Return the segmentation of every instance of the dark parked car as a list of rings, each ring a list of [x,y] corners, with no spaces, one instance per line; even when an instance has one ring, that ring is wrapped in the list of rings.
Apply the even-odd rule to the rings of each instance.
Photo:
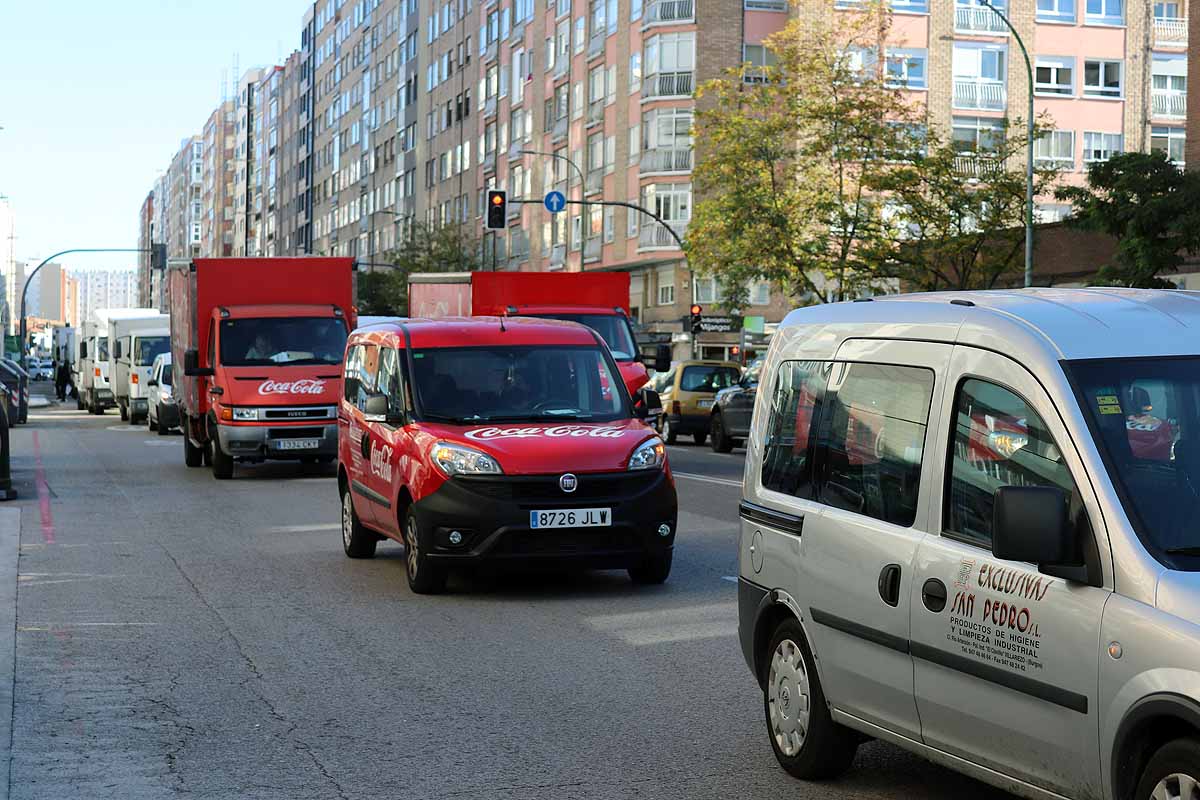
[[[736,446],[741,446],[744,440],[749,434],[750,424],[757,391],[759,374],[763,362],[759,360],[750,365],[737,385],[722,390],[717,393],[710,417],[709,431],[710,435],[710,445],[715,452],[728,453]]]

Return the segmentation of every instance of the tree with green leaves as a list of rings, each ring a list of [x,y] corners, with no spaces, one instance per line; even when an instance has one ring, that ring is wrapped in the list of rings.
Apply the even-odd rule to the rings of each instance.
[[[432,227],[417,223],[410,228],[407,236],[398,247],[384,254],[383,262],[392,266],[368,266],[358,275],[358,313],[365,315],[406,315],[408,311],[408,281],[410,275],[416,273],[476,271],[482,267],[480,237],[469,235],[464,226],[449,225]]]
[[[1068,224],[1083,230],[1105,233],[1118,239],[1114,261],[1101,267],[1095,283],[1102,285],[1153,288],[1171,287],[1160,275],[1177,272],[1185,257],[1200,250],[1200,175],[1182,170],[1169,161],[1166,154],[1132,152],[1115,155],[1106,161],[1089,164],[1086,187],[1062,187],[1056,197],[1074,204],[1075,211]]]
[[[687,255],[695,270],[718,277],[727,306],[736,307],[745,302],[748,282],[767,279],[794,297],[822,303],[877,288],[881,276],[869,254],[879,251],[890,232],[872,188],[910,146],[909,128],[917,119],[900,89],[888,85],[879,57],[890,23],[890,11],[875,1],[852,13],[825,12],[794,19],[764,42],[776,59],[774,66],[737,68],[699,88],[694,132],[699,159],[692,176],[697,198],[687,234]]]
[[[906,161],[873,175],[870,188],[884,199],[885,215],[891,224],[892,235],[874,240],[884,246],[870,252],[885,274],[898,280],[903,289],[920,291],[988,289],[1007,283],[1021,272],[1024,237],[1026,174],[1024,166],[1028,140],[1024,121],[1016,120],[967,150],[932,130],[925,134],[923,143],[914,143],[913,153]],[[1040,165],[1035,172],[1035,193],[1046,193],[1058,174],[1056,168]],[[1035,128],[1034,137],[1046,134],[1042,126]]]

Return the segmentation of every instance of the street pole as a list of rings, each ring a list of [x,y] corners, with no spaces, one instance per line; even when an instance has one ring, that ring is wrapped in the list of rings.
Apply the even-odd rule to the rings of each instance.
[[[522,149],[517,152],[524,155],[535,155],[564,161],[574,169],[580,181],[580,189],[582,201],[580,262],[580,271],[584,271],[584,248],[586,244],[586,237],[583,230],[584,220],[588,215],[588,204],[586,197],[585,175],[578,165],[571,159],[566,156],[554,153],[529,149]],[[568,218],[566,235],[567,243],[567,249],[569,252],[570,228],[570,221]],[[567,193],[569,195],[569,184]]]
[[[1027,71],[1028,88],[1027,137],[1026,181],[1025,238],[1024,287],[1033,287],[1033,224],[1034,190],[1034,75],[1028,52],[1022,39],[1007,17],[987,0],[979,0],[980,4],[988,8],[999,17],[1012,34],[1022,53]]]

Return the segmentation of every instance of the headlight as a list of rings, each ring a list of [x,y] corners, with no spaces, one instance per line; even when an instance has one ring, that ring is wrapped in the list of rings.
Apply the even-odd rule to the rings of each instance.
[[[233,417],[234,421],[256,421],[258,418],[258,409],[254,408],[233,408]]]
[[[460,445],[441,442],[437,442],[432,449],[432,460],[447,477],[459,474],[502,474],[502,471],[494,458],[478,450]]]
[[[653,438],[640,445],[634,452],[629,461],[628,470],[638,470],[659,468],[664,464],[666,452],[664,443],[661,439]]]

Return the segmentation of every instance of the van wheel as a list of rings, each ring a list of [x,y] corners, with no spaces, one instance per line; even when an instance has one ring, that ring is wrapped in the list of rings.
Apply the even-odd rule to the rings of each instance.
[[[444,568],[431,563],[429,558],[421,548],[420,529],[415,510],[410,506],[406,516],[404,535],[406,554],[406,574],[410,589],[416,594],[435,594],[444,591],[447,576]]]
[[[123,405],[119,405],[120,419],[123,421],[129,421],[129,415],[128,410],[126,406],[122,404]]]
[[[165,425],[160,422],[155,422],[155,428],[159,436],[167,436],[169,433],[169,428]]]
[[[668,419],[664,415],[662,422],[662,427],[661,434],[666,444],[673,445],[677,442],[677,432]]]
[[[693,440],[696,445],[699,446],[703,445],[707,439],[707,432],[700,432],[693,434]]]
[[[731,452],[734,446],[734,440],[728,436],[723,424],[722,414],[716,413],[712,415],[710,423],[711,447],[714,452],[721,453],[727,453]]]
[[[185,465],[191,468],[196,468],[201,466],[203,462],[203,448],[195,446],[192,442],[188,433],[188,426],[186,420],[183,424],[183,440],[185,460]]]
[[[374,558],[378,539],[362,525],[353,506],[352,495],[348,488],[342,491],[342,517],[341,524],[344,553],[351,558],[357,559]]]
[[[766,680],[763,696],[767,728],[773,751],[781,766],[794,777],[809,780],[832,778],[845,772],[852,763],[859,740],[852,731],[832,721],[809,647],[800,625],[795,619],[788,619],[775,630],[766,653]]]
[[[1181,738],[1167,743],[1154,754],[1142,774],[1135,796],[1135,800],[1200,800],[1200,738]]]
[[[664,583],[668,578],[672,564],[673,551],[668,550],[665,554],[651,557],[638,566],[629,568],[628,573],[633,583],[641,585],[652,585]]]
[[[211,465],[213,477],[219,480],[227,480],[233,477],[234,464],[233,457],[222,450],[217,437],[213,436],[210,440],[210,449],[209,458]]]

